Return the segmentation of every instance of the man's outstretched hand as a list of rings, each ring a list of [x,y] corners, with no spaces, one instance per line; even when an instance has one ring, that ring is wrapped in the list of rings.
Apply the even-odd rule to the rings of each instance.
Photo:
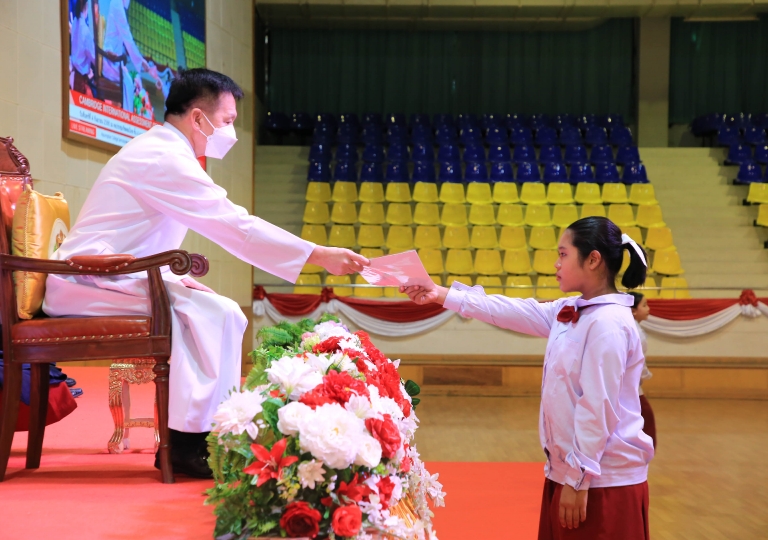
[[[348,249],[322,246],[316,246],[306,263],[317,265],[323,267],[330,273],[336,275],[342,275],[360,272],[365,267],[370,266],[370,261],[366,258]]]
[[[447,288],[431,283],[424,286],[417,285],[411,286],[401,286],[399,289],[401,293],[407,294],[412,301],[420,305],[432,303],[437,303],[441,305],[444,303],[448,290]]]

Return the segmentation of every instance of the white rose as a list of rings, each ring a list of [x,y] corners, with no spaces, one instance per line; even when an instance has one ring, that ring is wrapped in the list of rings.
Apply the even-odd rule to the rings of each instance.
[[[296,400],[304,393],[311,390],[316,386],[322,382],[322,375],[314,370],[312,366],[304,362],[303,358],[295,357],[284,357],[279,360],[274,362],[265,370],[268,374],[268,378],[271,383],[279,385],[290,399]]]
[[[382,449],[380,443],[372,436],[366,434],[361,438],[354,464],[374,468],[380,463],[382,456]]]
[[[344,405],[345,409],[356,415],[359,418],[364,420],[366,419],[375,417],[375,412],[372,408],[371,403],[366,396],[360,396],[353,393],[350,397],[348,402]]]
[[[310,416],[314,414],[311,408],[302,403],[296,401],[290,402],[286,405],[278,409],[278,421],[277,426],[281,433],[285,435],[296,435],[299,431],[299,425],[302,418]]]
[[[232,392],[225,402],[221,403],[213,417],[215,424],[213,431],[218,432],[220,436],[230,432],[238,436],[246,431],[252,439],[256,439],[258,432],[258,427],[254,422],[254,417],[263,411],[262,404],[266,399],[258,392],[243,391],[245,392]]]
[[[365,429],[363,421],[343,408],[338,403],[323,405],[317,408],[312,415],[302,417],[299,423],[299,440],[302,451],[308,451],[317,459],[321,460],[332,468],[341,469],[348,467],[353,463],[357,455],[357,451]]]

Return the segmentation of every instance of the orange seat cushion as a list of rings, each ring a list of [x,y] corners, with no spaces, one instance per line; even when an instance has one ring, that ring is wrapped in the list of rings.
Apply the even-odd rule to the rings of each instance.
[[[11,329],[13,344],[58,342],[65,341],[88,341],[148,337],[151,329],[151,317],[143,316],[109,316],[111,317],[45,318],[38,318],[17,323]]]

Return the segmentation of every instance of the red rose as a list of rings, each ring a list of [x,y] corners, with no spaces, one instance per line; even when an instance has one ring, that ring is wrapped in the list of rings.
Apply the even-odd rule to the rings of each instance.
[[[362,396],[369,396],[369,392],[365,383],[352,377],[349,373],[345,372],[338,373],[338,372],[331,370],[323,378],[322,386],[324,395],[334,401],[343,405],[348,402],[353,393]]]
[[[395,485],[389,477],[382,477],[377,483],[376,485],[378,489],[380,499],[383,509],[387,509],[389,505]]]
[[[304,393],[300,398],[299,401],[313,409],[313,410],[322,405],[333,403],[335,402],[323,393],[322,384],[317,387],[309,392]]]
[[[365,423],[366,427],[374,438],[381,444],[383,456],[390,459],[394,457],[401,444],[401,437],[398,429],[392,420],[390,414],[384,414],[382,420],[371,418],[366,419]]]
[[[359,338],[368,358],[378,367],[381,364],[388,363],[385,355],[377,348],[371,342],[368,334],[363,331],[359,331],[354,334]]]
[[[340,342],[342,338],[338,336],[333,336],[328,338],[320,343],[313,346],[313,351],[315,354],[326,353],[333,353],[340,350],[339,342]]]
[[[333,515],[332,522],[332,527],[335,534],[342,537],[353,537],[359,533],[362,523],[362,513],[360,509],[357,505],[342,506],[336,509]]]
[[[402,472],[407,473],[411,470],[412,462],[411,458],[406,456],[401,462],[401,468]]]
[[[285,511],[280,520],[280,525],[286,532],[289,537],[306,537],[315,538],[319,531],[319,523],[321,519],[321,513],[305,502],[293,502],[287,506]]]

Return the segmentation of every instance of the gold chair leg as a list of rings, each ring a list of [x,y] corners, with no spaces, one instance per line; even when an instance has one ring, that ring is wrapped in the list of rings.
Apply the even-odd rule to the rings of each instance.
[[[154,418],[131,418],[130,384],[142,384],[154,381],[155,375],[153,369],[155,361],[151,358],[136,358],[113,364],[110,368],[109,397],[109,403],[115,425],[115,429],[108,445],[109,453],[120,453],[130,447],[129,432],[132,427],[145,427],[154,429],[155,442],[154,447],[155,453],[159,446],[158,418],[156,398],[154,408]]]
[[[125,420],[123,404],[123,383],[122,370],[119,364],[111,364],[109,375],[109,405],[114,424],[114,431],[108,443],[108,452],[115,455],[123,452],[123,440],[125,433]]]

